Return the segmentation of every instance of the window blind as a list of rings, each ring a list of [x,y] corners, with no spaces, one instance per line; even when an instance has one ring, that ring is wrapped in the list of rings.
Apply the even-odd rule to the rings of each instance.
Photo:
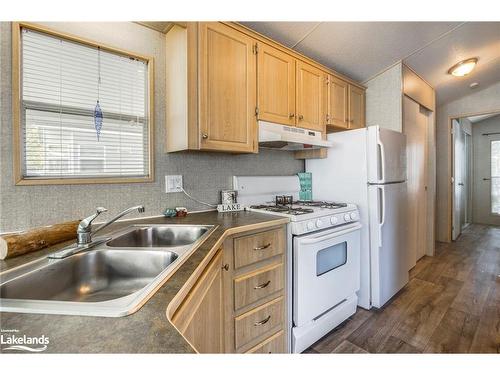
[[[142,60],[113,53],[94,47],[29,29],[23,28],[21,36],[22,103],[23,173],[24,177],[69,178],[121,177],[149,177],[148,86],[148,62]],[[102,127],[98,138],[95,126],[94,111],[98,102],[102,112]]]

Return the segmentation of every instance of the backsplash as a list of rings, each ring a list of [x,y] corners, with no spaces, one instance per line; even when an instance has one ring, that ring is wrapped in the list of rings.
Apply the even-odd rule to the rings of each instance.
[[[146,211],[142,216],[158,215],[167,207],[183,206],[191,210],[202,210],[208,208],[193,201],[181,193],[166,194],[164,178],[165,174],[182,174],[185,190],[196,198],[209,203],[218,203],[220,198],[220,190],[232,188],[232,175],[291,175],[304,171],[304,161],[294,159],[293,153],[280,151],[262,150],[258,154],[240,155],[200,152],[189,152],[164,154],[165,124],[165,50],[164,35],[160,33],[134,23],[125,22],[113,23],[43,23],[48,27],[102,42],[114,46],[154,57],[155,63],[155,146],[155,181],[151,183],[127,184],[26,186],[15,186],[13,181],[11,96],[4,93],[11,93],[11,24],[3,21],[0,25],[1,46],[0,51],[1,112],[0,123],[0,164],[5,173],[0,176],[0,232],[15,230],[81,218],[93,212],[96,206],[105,206],[110,212],[109,217],[129,206],[140,204],[145,205]]]

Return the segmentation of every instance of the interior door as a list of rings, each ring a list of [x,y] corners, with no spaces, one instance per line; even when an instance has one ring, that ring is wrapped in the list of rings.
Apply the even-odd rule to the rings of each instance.
[[[500,225],[500,134],[483,135],[489,133],[498,133],[495,131],[485,131],[481,130],[473,132],[474,152],[474,193],[473,221],[477,223],[493,225]]]
[[[255,113],[257,99],[256,82],[256,56],[254,52],[255,40],[228,26],[217,22],[200,22],[199,31],[200,87],[200,115],[201,149],[240,152],[255,152],[257,145],[256,139],[257,129],[257,123]]]
[[[452,120],[453,134],[453,204],[453,217],[452,240],[456,240],[461,233],[463,225],[465,208],[464,205],[466,196],[465,191],[464,174],[466,157],[465,152],[465,136],[460,124],[456,119]]]
[[[265,44],[259,44],[258,55],[258,105],[259,111],[258,116],[260,120],[280,123],[282,124],[295,125],[295,58],[287,54]]]
[[[427,236],[427,184],[428,178],[427,173],[428,151],[428,116],[424,109],[416,102],[405,96],[404,99],[404,131],[407,137],[407,172],[408,194],[408,248],[410,252],[409,263],[409,268],[414,267],[417,261],[426,254]]]
[[[465,134],[465,157],[466,159],[464,165],[464,179],[465,177],[464,186],[464,204],[463,227],[464,227],[472,223],[472,136],[469,134]]]

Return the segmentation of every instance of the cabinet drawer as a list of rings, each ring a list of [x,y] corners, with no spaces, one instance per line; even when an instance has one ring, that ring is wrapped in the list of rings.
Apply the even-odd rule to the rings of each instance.
[[[250,349],[247,353],[263,354],[285,353],[284,331],[282,330]]]
[[[234,268],[236,269],[283,253],[285,246],[285,239],[284,228],[276,229],[234,239]]]
[[[284,281],[283,264],[281,263],[264,268],[258,270],[252,273],[239,277],[234,280],[234,309],[237,310],[247,305],[257,301],[283,289],[284,285]]]
[[[253,340],[270,332],[283,323],[284,307],[284,297],[280,297],[276,299],[244,314],[235,318],[235,344],[237,349]]]

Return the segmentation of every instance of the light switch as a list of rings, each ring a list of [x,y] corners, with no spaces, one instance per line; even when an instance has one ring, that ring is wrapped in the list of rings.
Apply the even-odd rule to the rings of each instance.
[[[182,175],[166,175],[165,178],[166,193],[169,193],[182,192],[183,184],[182,179]]]

